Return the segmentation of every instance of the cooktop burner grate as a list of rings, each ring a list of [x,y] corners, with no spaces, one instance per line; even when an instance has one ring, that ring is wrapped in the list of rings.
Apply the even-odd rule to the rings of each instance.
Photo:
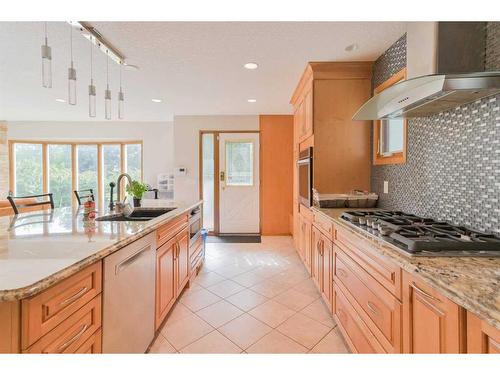
[[[341,218],[362,229],[389,242],[408,253],[414,254],[423,253],[432,253],[442,255],[448,253],[459,256],[461,251],[465,255],[481,254],[486,253],[493,256],[500,256],[500,238],[493,234],[485,233],[461,226],[457,226],[444,222],[436,221],[429,218],[424,218],[398,211],[347,211],[342,214]]]

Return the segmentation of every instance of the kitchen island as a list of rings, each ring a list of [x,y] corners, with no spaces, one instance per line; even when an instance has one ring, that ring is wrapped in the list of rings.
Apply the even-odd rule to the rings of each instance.
[[[158,300],[162,300],[169,293],[160,287],[166,282],[179,287],[169,298],[169,304],[161,312],[162,320],[202,260],[200,256],[201,238],[194,244],[190,244],[189,217],[193,210],[199,211],[202,201],[197,201],[189,204],[174,204],[172,210],[148,221],[111,221],[83,220],[83,208],[74,209],[70,207],[0,218],[0,352],[53,352],[88,352],[71,340],[80,337],[80,325],[85,332],[95,325],[95,334],[100,332],[101,308],[105,260],[121,250],[130,247],[146,238],[150,238],[150,246],[156,257],[175,252],[177,263],[176,269],[158,261],[157,267],[169,266],[165,271],[157,268],[156,273],[163,275],[150,292],[157,297],[151,303],[158,306]],[[58,330],[71,331],[71,318],[87,307],[91,323],[74,322],[75,334],[62,339],[63,345],[55,346],[42,340]],[[101,352],[100,335],[95,340],[91,352]],[[177,286],[179,268],[184,271],[183,278]],[[110,213],[103,210],[98,212],[98,217]],[[184,263],[179,267],[179,254]],[[196,254],[196,263],[189,254]],[[149,206],[159,206],[153,200]],[[154,268],[151,277],[155,278]],[[72,344],[65,347],[64,342]]]

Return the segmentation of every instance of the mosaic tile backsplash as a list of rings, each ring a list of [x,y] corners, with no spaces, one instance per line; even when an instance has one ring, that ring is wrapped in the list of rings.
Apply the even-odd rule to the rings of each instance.
[[[500,234],[500,94],[425,118],[411,119],[408,123],[408,151],[406,165],[372,166],[372,190],[379,194],[379,208],[395,209],[471,227],[478,230],[491,231]],[[498,39],[500,28],[498,22],[487,24],[487,35],[486,66],[488,70],[500,69],[500,43]],[[382,58],[387,52],[375,62],[373,82],[374,86],[391,76],[393,68],[386,65],[388,60]],[[398,53],[392,50],[392,55],[403,56],[406,63],[406,41],[403,46],[399,39],[391,48],[397,49]],[[383,181],[389,181],[389,194],[383,194]]]
[[[406,33],[399,39],[379,57],[373,65],[372,78],[372,88],[376,87],[401,70],[406,67],[407,63],[406,44],[407,46],[406,37]]]

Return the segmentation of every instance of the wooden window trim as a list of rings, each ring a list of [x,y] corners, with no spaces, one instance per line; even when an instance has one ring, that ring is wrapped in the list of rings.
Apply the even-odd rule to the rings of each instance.
[[[82,141],[49,141],[45,140],[41,141],[34,140],[10,139],[8,142],[9,164],[9,190],[15,194],[15,174],[14,151],[14,146],[16,143],[23,144],[38,144],[42,145],[42,169],[43,193],[48,193],[48,145],[71,145],[72,191],[77,190],[77,172],[76,168],[77,146],[84,145],[93,145],[97,146],[97,175],[98,185],[96,188],[97,202],[101,208],[103,204],[105,191],[102,190],[103,175],[102,164],[103,160],[102,145],[120,145],[120,153],[121,173],[125,173],[126,163],[125,159],[126,155],[126,145],[135,144],[141,144],[141,180],[144,180],[144,146],[142,140],[114,141],[94,141],[90,140]],[[73,205],[76,205],[76,199],[72,198]]]
[[[379,147],[381,124],[381,120],[373,121],[373,165],[406,164],[407,154],[407,120],[404,118],[403,125],[403,148],[402,152],[394,153],[389,156],[384,156],[379,153]],[[378,94],[389,87],[401,81],[406,79],[406,68],[404,68],[392,76],[374,89],[374,94]]]

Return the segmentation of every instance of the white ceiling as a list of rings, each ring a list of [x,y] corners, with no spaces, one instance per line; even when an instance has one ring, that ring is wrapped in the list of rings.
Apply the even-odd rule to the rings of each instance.
[[[124,88],[126,100],[126,121],[170,121],[174,115],[202,115],[291,113],[289,99],[307,61],[322,61],[374,60],[405,32],[405,24],[400,22],[136,22],[92,22],[93,26],[126,56],[127,62],[140,66],[140,71],[124,72]],[[41,88],[41,68],[40,47],[43,37],[43,22],[0,22],[0,120],[17,121],[88,121],[87,89],[89,82],[89,42],[78,33],[74,33],[74,53],[78,82],[78,102],[76,107],[56,102],[56,98],[67,99],[67,70],[69,63],[69,25],[64,22],[52,22],[48,23],[49,41],[53,55],[53,89]],[[98,95],[98,112],[96,120],[103,121],[103,92],[105,84],[105,55],[96,51],[94,69]],[[110,72],[114,105],[118,88],[118,66],[112,62]],[[260,68],[251,72],[241,66],[250,61],[258,63]],[[346,46],[356,42],[360,49],[349,53],[344,50]],[[151,98],[162,98],[163,104],[152,103]],[[248,98],[257,98],[257,103],[247,103]],[[113,117],[117,117],[115,105]]]

